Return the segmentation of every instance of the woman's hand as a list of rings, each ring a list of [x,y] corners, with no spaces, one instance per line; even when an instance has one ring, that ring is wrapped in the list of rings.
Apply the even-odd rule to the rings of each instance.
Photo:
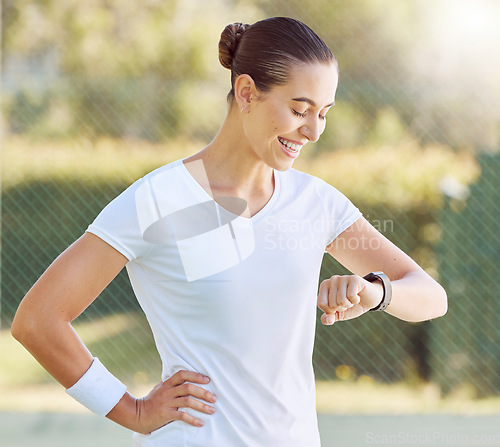
[[[179,411],[179,407],[190,408],[208,414],[214,414],[215,408],[206,404],[198,399],[213,403],[216,401],[216,396],[210,392],[194,384],[208,384],[210,380],[207,376],[194,372],[182,370],[176,373],[166,381],[159,384],[145,397],[139,400],[137,406],[137,411],[139,423],[143,433],[149,433],[173,421],[178,420],[199,427],[203,426],[203,421],[183,411]]]
[[[318,307],[325,312],[321,317],[321,322],[325,325],[330,325],[337,321],[347,320],[355,318],[375,307],[380,303],[383,297],[383,286],[379,281],[373,282],[369,282],[357,275],[345,275],[343,276],[333,276],[329,279],[323,281],[320,285],[318,297]]]
[[[208,384],[211,379],[201,374],[190,371],[180,370],[167,380],[155,386],[153,390],[146,396],[140,399],[135,399],[127,393],[110,413],[106,417],[123,426],[139,433],[148,434],[174,421],[182,421],[197,427],[203,426],[203,421],[183,411],[179,411],[180,407],[196,410],[208,414],[215,413],[215,408],[203,402],[216,403],[216,395],[194,384]],[[130,421],[130,412],[134,413],[133,421]]]
[[[413,260],[370,224],[365,218],[361,217],[352,225],[337,237],[326,249],[328,253],[353,274],[363,275],[369,272],[382,271],[390,278],[392,287],[392,297],[391,302],[384,312],[403,320],[413,322],[424,321],[444,315],[447,310],[447,298],[445,290]],[[381,281],[369,283],[359,277],[344,276],[332,278],[322,285],[318,299],[318,306],[328,315],[338,311],[331,319],[335,321],[354,318],[379,304],[383,294]],[[322,320],[325,325],[327,316],[323,316]],[[342,306],[348,310],[342,311]]]

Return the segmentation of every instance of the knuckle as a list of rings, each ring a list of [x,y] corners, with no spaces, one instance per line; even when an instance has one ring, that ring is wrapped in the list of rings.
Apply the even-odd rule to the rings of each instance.
[[[337,301],[338,299],[336,291],[335,292],[330,294],[329,297],[328,304],[330,307],[334,307],[337,305]]]
[[[184,407],[192,407],[194,399],[189,396],[183,396],[179,398],[179,406]]]
[[[328,279],[326,280],[331,284],[332,284],[336,283],[339,279],[340,278],[339,275],[334,275],[332,276]]]
[[[185,422],[190,422],[191,417],[192,418],[189,414],[182,411],[177,411],[176,418],[178,420]]]
[[[337,294],[338,286],[336,284],[332,285],[329,289],[329,296],[335,296]]]
[[[355,298],[356,296],[356,294],[352,293],[348,293],[345,300],[344,301],[345,304],[351,304]]]
[[[349,290],[347,296],[348,294],[348,297],[351,301],[357,299],[358,297],[358,293],[354,290]]]
[[[168,419],[173,419],[174,415],[175,415],[176,409],[171,407],[163,406],[163,408],[158,408],[158,416],[163,419],[167,420]]]
[[[183,371],[181,370],[182,371],[178,371],[171,376],[166,382],[170,382],[170,383],[174,382],[178,382],[182,380],[183,378]]]
[[[183,388],[186,393],[187,394],[191,395],[195,393],[197,387],[191,383],[187,383],[183,385]]]

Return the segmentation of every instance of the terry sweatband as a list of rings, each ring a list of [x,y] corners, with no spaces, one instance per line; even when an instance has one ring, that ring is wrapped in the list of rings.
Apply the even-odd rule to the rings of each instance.
[[[96,414],[102,416],[107,415],[116,405],[126,392],[127,387],[107,370],[97,357],[94,357],[93,363],[81,378],[72,386],[65,391],[80,403]]]

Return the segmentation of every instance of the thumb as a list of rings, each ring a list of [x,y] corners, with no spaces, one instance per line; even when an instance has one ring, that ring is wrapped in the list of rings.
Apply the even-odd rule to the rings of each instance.
[[[336,313],[331,314],[323,313],[323,314],[320,319],[323,325],[332,325],[337,321],[336,314]]]

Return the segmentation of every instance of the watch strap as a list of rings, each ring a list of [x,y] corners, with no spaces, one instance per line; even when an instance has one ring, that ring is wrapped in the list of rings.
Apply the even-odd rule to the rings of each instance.
[[[375,307],[369,310],[372,311],[384,311],[389,305],[391,301],[392,297],[392,287],[390,279],[382,272],[371,272],[362,278],[370,282],[373,282],[377,280],[381,280],[383,288],[383,293],[384,291],[383,297],[380,303]]]

